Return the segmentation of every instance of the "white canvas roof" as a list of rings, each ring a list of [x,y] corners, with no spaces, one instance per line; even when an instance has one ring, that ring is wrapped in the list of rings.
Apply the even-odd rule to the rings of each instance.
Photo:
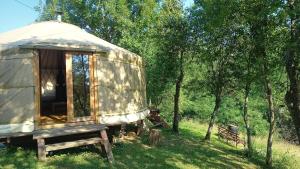
[[[23,48],[37,48],[60,49],[64,50],[67,49],[83,51],[96,51],[103,52],[114,51],[116,52],[121,51],[132,54],[134,54],[122,48],[112,44],[91,34],[88,33],[82,29],[74,25],[62,22],[54,21],[46,21],[44,22],[34,23],[24,27],[0,34],[0,51],[10,48],[14,48],[18,47]]]

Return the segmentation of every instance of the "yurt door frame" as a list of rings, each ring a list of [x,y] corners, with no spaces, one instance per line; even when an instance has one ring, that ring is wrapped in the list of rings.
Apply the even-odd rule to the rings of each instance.
[[[94,121],[96,120],[95,105],[95,91],[94,68],[95,62],[94,55],[91,53],[79,52],[66,52],[65,57],[66,55],[66,76],[67,96],[67,121],[70,122]],[[75,57],[78,57],[76,56],[81,56],[81,57],[85,56],[88,58],[89,78],[89,108],[89,114],[90,115],[77,117],[76,115],[75,104],[74,83],[73,83],[75,78],[73,69]]]
[[[69,52],[65,51],[66,65],[66,81],[67,103],[67,122],[65,123],[55,124],[49,125],[41,123],[41,85],[40,78],[41,80],[40,73],[40,53],[38,50],[33,60],[34,71],[36,88],[35,89],[35,100],[36,98],[35,106],[37,111],[35,117],[35,129],[53,127],[59,127],[70,124],[79,124],[77,125],[93,122],[91,123],[97,122],[96,115],[96,106],[97,100],[95,80],[95,70],[94,68],[96,64],[96,57],[93,53],[85,52]],[[90,113],[89,116],[80,117],[76,117],[74,111],[73,77],[72,66],[72,62],[73,56],[83,55],[88,56],[89,74],[89,90],[90,98],[89,96],[90,102],[89,109]]]

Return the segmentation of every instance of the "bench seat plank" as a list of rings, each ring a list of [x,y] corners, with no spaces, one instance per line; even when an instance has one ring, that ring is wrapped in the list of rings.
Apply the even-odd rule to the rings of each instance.
[[[53,144],[49,144],[45,146],[47,152],[52,151],[64,149],[69,148],[81,146],[93,144],[96,144],[101,142],[101,138],[99,137],[95,137],[97,138],[92,138],[79,140],[66,142],[57,143]]]

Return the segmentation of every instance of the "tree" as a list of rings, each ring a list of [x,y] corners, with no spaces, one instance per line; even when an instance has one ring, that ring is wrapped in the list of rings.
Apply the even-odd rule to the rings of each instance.
[[[286,104],[289,110],[293,120],[296,129],[296,133],[298,137],[298,142],[300,145],[300,61],[299,63],[300,57],[300,50],[299,52],[300,44],[300,1],[290,0],[285,4],[289,7],[286,8],[288,15],[288,21],[285,21],[289,31],[289,40],[287,44],[285,57],[285,64],[287,73],[289,80],[289,87],[286,93],[285,98]]]
[[[238,17],[235,13],[236,1],[196,1],[191,13],[193,20],[193,30],[198,38],[198,43],[202,45],[199,52],[201,55],[199,58],[199,63],[204,64],[207,69],[205,81],[202,83],[209,93],[215,97],[214,108],[211,114],[209,125],[205,138],[205,140],[210,140],[212,131],[216,117],[220,110],[223,97],[232,92],[234,81],[233,70],[235,66],[234,59],[236,52],[235,48],[237,41],[237,32],[238,28],[236,22],[238,21]]]
[[[272,37],[272,34],[275,29],[274,24],[274,19],[278,14],[277,10],[280,3],[274,3],[271,1],[258,1],[254,0],[252,1],[247,1],[246,7],[248,11],[247,21],[250,27],[250,32],[252,40],[253,49],[252,52],[253,56],[257,58],[260,69],[262,73],[262,82],[265,89],[268,106],[268,113],[269,131],[267,145],[266,163],[270,168],[272,165],[272,153],[273,135],[275,131],[275,123],[276,125],[275,116],[275,109],[273,91],[273,87],[274,81],[272,78],[273,72],[280,67],[279,55],[278,51],[274,50],[274,44],[270,45],[269,43]]]
[[[243,96],[243,105],[242,103],[243,118],[246,130],[247,138],[247,152],[248,158],[252,156],[253,149],[252,140],[252,134],[248,109],[249,105],[250,91],[251,93],[252,86],[257,82],[254,77],[257,77],[257,61],[256,57],[253,57],[250,51],[251,51],[251,45],[249,45],[251,41],[249,35],[250,34],[246,31],[248,27],[243,27],[243,33],[239,36],[238,49],[240,52],[236,57],[235,61],[240,64],[235,65],[238,67],[235,70],[235,75],[239,83],[236,83],[237,87],[236,85],[237,90],[242,90]]]
[[[173,131],[178,134],[179,130],[179,116],[180,108],[179,110],[180,96],[181,88],[184,76],[184,65],[187,61],[189,56],[188,50],[189,42],[188,22],[184,12],[183,7],[180,1],[176,0],[167,0],[163,2],[162,9],[160,16],[161,21],[159,26],[159,30],[157,36],[159,39],[161,48],[158,59],[162,63],[160,66],[163,70],[160,74],[167,78],[167,82],[175,84],[174,104],[173,119]]]

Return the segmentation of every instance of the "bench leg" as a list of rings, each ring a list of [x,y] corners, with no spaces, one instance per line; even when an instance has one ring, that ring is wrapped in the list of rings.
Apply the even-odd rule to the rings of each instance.
[[[11,138],[9,137],[6,138],[6,143],[9,144],[11,143]]]
[[[111,143],[110,145],[107,135],[106,130],[101,130],[100,132],[102,140],[102,143],[104,147],[109,163],[113,163],[114,160],[112,151],[111,147]]]
[[[9,137],[7,137],[5,141],[6,144],[9,149],[11,146],[11,138]]]
[[[46,152],[45,143],[45,139],[39,138],[38,140],[37,138],[38,153],[38,159],[42,161],[45,161],[46,157]]]

